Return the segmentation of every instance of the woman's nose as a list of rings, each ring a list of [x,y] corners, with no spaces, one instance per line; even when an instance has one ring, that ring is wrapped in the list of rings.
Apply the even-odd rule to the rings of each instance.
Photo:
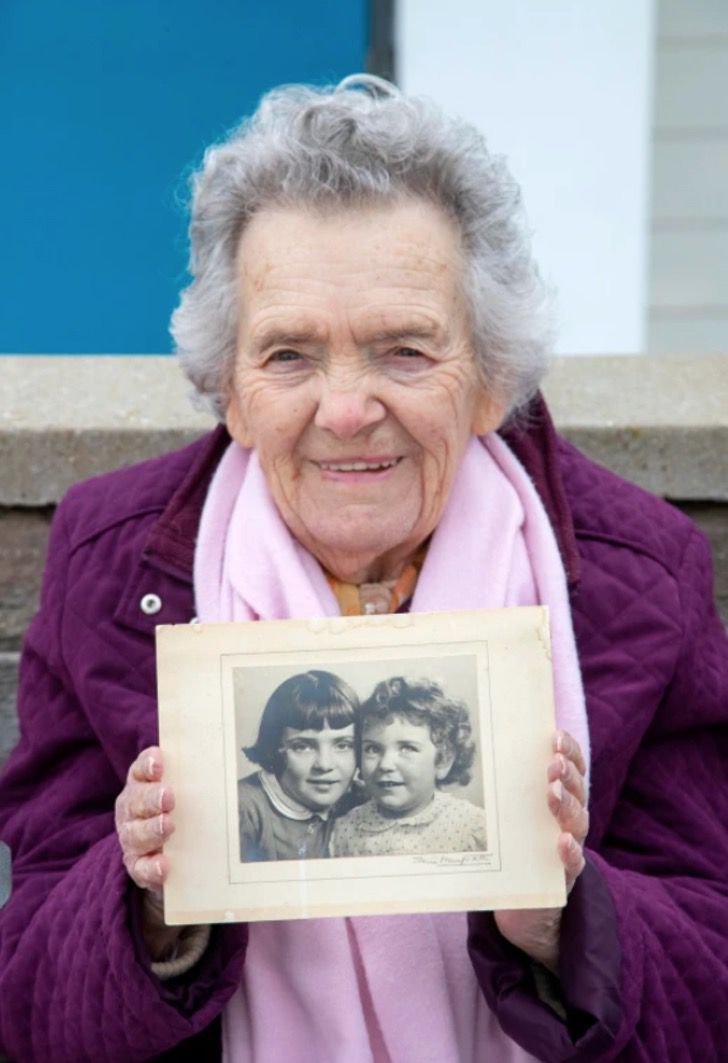
[[[323,381],[314,422],[316,427],[330,432],[338,438],[349,439],[380,422],[386,415],[385,407],[373,393],[366,380],[362,379],[355,381]]]

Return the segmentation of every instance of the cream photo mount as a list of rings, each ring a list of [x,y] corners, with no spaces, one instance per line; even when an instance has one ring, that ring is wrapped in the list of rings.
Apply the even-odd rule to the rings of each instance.
[[[170,925],[380,914],[555,907],[565,904],[564,874],[557,855],[558,827],[546,804],[546,771],[555,726],[548,612],[544,606],[491,610],[221,624],[166,625],[156,628],[160,739],[167,781],[175,793],[174,833],[165,847],[172,868],[164,891],[165,921]],[[265,699],[285,676],[320,668],[342,677],[364,699],[381,678],[398,675],[434,679],[469,707],[476,748],[473,781],[466,795],[453,786],[450,792],[484,810],[487,848],[477,851],[436,851],[407,855],[241,860],[237,780],[250,769],[240,747],[254,738]]]

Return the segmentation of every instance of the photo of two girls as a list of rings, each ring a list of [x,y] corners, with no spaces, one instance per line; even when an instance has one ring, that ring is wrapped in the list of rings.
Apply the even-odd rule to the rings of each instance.
[[[423,660],[381,662],[378,671],[391,674],[372,683],[372,668],[337,666],[336,672],[316,668],[297,672],[274,684],[259,677],[258,688],[271,691],[260,697],[261,715],[251,721],[249,676],[241,669],[236,685],[236,713],[244,768],[238,783],[240,857],[242,862],[487,851],[487,835],[480,761],[476,755],[478,738],[477,716],[467,705],[477,703],[474,658],[443,658],[426,664],[439,679],[415,676]],[[253,732],[254,740],[246,743],[244,736]]]

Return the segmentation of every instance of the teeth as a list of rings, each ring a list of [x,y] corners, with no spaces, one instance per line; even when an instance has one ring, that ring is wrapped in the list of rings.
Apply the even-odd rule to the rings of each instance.
[[[328,471],[377,471],[393,467],[396,463],[396,459],[387,462],[379,463],[353,462],[346,463],[344,462],[333,463],[329,462],[319,462],[321,468]]]

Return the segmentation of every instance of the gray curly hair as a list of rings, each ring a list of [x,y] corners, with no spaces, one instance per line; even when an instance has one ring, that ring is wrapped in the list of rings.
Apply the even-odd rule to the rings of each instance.
[[[238,311],[238,246],[242,231],[255,213],[269,206],[325,208],[393,202],[404,197],[420,197],[438,206],[457,224],[467,258],[465,286],[469,305],[474,348],[484,385],[513,411],[523,407],[535,392],[546,369],[552,338],[551,300],[533,260],[518,187],[501,156],[490,155],[483,137],[471,124],[447,116],[432,101],[406,96],[390,83],[371,75],[352,75],[333,88],[285,86],[265,94],[257,111],[220,144],[210,147],[192,181],[189,270],[193,277],[171,319],[171,330],[181,365],[197,391],[221,418],[235,358]]]

